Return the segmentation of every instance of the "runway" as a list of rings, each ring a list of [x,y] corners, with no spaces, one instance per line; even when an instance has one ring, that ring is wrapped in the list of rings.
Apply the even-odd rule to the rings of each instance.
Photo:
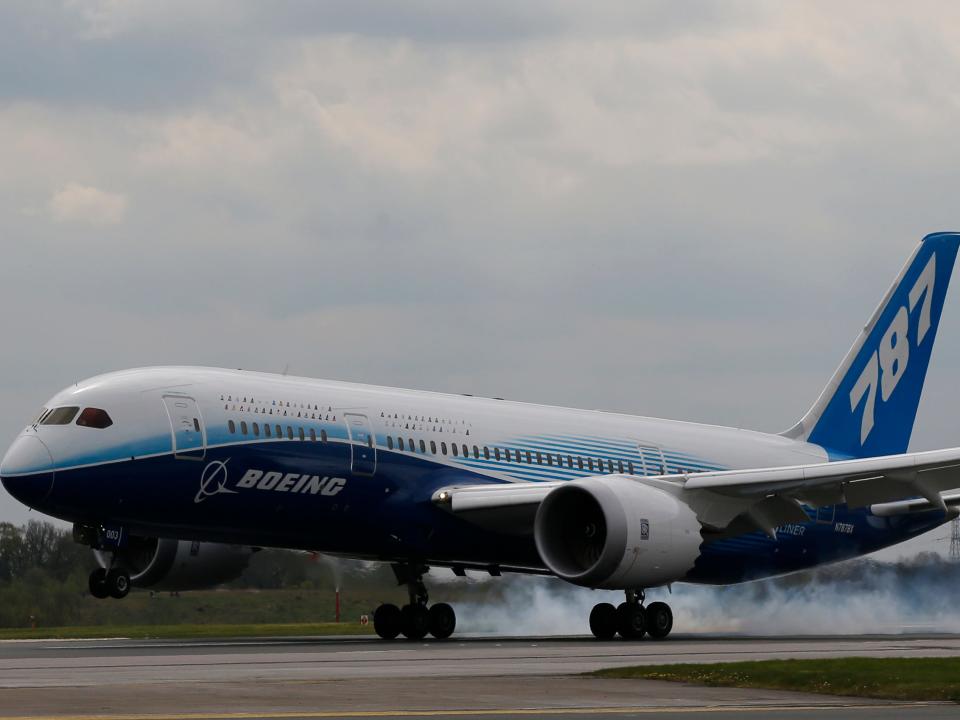
[[[155,641],[115,640],[0,642],[0,717],[56,717],[62,720],[78,720],[98,716],[210,719],[214,718],[427,717],[698,717],[708,713],[711,718],[777,715],[800,718],[817,716],[937,718],[956,715],[956,704],[897,704],[772,691],[701,688],[682,684],[580,677],[581,673],[606,667],[660,663],[737,661],[782,658],[960,656],[960,635],[765,638],[678,635],[665,642],[597,642],[587,638],[460,639],[444,642],[383,642],[366,638],[297,638],[208,641]]]

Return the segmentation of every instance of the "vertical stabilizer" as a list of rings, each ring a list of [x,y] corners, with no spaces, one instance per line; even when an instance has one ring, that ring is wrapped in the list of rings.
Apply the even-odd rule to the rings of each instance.
[[[906,452],[912,431],[948,286],[960,243],[960,233],[935,233],[923,239],[867,323],[820,397],[799,423],[783,434],[823,446],[833,458],[879,456]]]

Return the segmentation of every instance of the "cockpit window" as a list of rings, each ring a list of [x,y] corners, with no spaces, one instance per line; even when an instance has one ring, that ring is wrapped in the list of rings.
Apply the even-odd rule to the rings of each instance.
[[[71,423],[78,412],[79,408],[75,406],[68,406],[66,407],[60,407],[53,410],[42,419],[41,425],[65,425]]]
[[[77,419],[76,424],[80,426],[102,429],[112,426],[113,422],[106,411],[98,408],[85,408]]]
[[[45,415],[49,412],[48,408],[44,407],[30,423],[30,425],[36,425],[40,423],[43,419]]]

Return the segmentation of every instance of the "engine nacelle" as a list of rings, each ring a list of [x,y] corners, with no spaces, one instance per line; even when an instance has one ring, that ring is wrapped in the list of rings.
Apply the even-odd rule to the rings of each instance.
[[[182,540],[149,538],[131,536],[117,555],[115,564],[121,565],[129,574],[133,586],[172,591],[203,589],[236,579],[245,570],[255,549],[250,547],[207,542],[195,542]],[[109,567],[110,556],[101,550],[94,550],[94,554],[101,567]]]
[[[551,491],[540,504],[536,517],[534,531],[536,545],[542,560],[551,571],[561,578],[575,584],[593,588],[624,589],[640,589],[654,587],[682,579],[692,567],[699,554],[702,540],[700,533],[701,525],[691,508],[670,493],[625,477],[612,476],[571,481]]]

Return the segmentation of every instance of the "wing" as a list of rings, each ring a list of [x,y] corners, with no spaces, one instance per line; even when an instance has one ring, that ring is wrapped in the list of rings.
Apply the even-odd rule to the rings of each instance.
[[[650,485],[677,496],[691,507],[706,530],[718,533],[743,532],[760,529],[776,538],[775,527],[788,522],[806,522],[810,519],[803,506],[817,507],[844,503],[853,508],[869,506],[878,514],[894,514],[939,508],[944,510],[960,505],[960,494],[942,495],[943,491],[960,487],[960,447],[943,450],[804,465],[650,477],[628,476],[638,482]],[[487,527],[521,533],[531,531],[537,506],[560,482],[442,488],[433,495],[434,502],[465,518]]]

